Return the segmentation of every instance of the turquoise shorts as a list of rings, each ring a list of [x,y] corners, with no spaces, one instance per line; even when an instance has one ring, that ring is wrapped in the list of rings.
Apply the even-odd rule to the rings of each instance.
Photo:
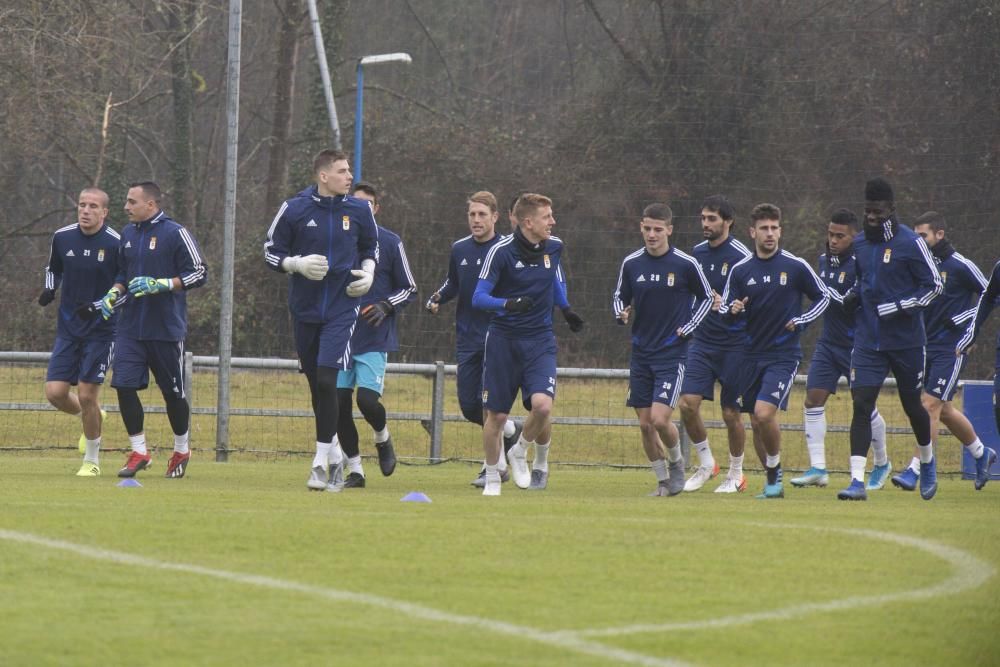
[[[337,389],[353,389],[357,386],[372,390],[381,396],[384,388],[384,379],[387,362],[387,352],[367,352],[352,356],[348,370],[341,369],[337,374]]]

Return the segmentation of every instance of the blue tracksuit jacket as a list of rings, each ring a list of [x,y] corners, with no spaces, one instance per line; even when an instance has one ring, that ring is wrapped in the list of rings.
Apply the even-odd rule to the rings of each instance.
[[[378,327],[372,327],[362,317],[358,318],[351,341],[351,353],[356,355],[368,352],[391,352],[399,349],[397,330],[397,317],[401,309],[413,300],[417,293],[417,286],[413,278],[403,245],[399,236],[382,226],[378,226],[380,258],[375,271],[373,284],[368,293],[361,298],[361,308],[379,301],[386,301],[394,307],[394,312],[387,316]]]
[[[57,337],[76,341],[113,339],[117,314],[106,320],[101,317],[78,317],[74,311],[82,305],[100,300],[114,284],[118,273],[120,235],[105,223],[95,234],[89,236],[82,233],[75,222],[58,230],[52,236],[48,264],[45,270],[45,289],[61,289],[58,313]]]

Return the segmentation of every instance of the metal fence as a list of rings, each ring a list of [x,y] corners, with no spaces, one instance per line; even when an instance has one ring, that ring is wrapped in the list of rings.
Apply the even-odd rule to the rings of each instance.
[[[439,361],[435,363],[389,363],[386,374],[420,376],[431,380],[430,409],[425,411],[390,411],[387,415],[390,420],[419,422],[428,436],[427,461],[432,463],[442,461],[442,443],[445,423],[466,421],[460,414],[446,411],[445,381],[456,376],[456,366]],[[195,392],[193,378],[196,370],[218,372],[219,358],[215,356],[200,356],[187,352],[185,367],[185,385],[191,389],[189,396],[193,415],[218,415],[213,396],[204,400]],[[574,426],[612,428],[636,428],[639,422],[634,419],[599,415],[555,416],[554,423]],[[298,371],[298,361],[288,359],[237,357],[232,359],[232,369],[270,371]],[[559,379],[608,380],[627,381],[628,369],[572,368],[558,368]],[[245,407],[230,407],[229,415],[241,417],[312,417],[311,410],[303,409]],[[0,364],[44,366],[51,356],[48,352],[0,351]],[[52,407],[45,402],[0,401],[0,410],[51,411]],[[849,433],[849,425],[845,423],[829,423],[828,433]],[[804,431],[804,426],[801,422],[791,421],[780,425],[784,431]],[[911,434],[910,428],[903,426],[887,426],[887,433],[897,435]],[[689,439],[680,425],[682,447],[687,461],[690,453]],[[722,420],[705,419],[706,428],[725,429]],[[216,446],[216,460],[227,460],[228,452]],[[147,412],[165,412],[161,406],[147,406]],[[805,385],[805,375],[798,375],[795,380],[796,385]],[[886,382],[886,387],[895,387],[895,381],[890,377]],[[108,411],[117,412],[117,405],[107,405]],[[846,382],[841,379],[841,386],[846,388]]]

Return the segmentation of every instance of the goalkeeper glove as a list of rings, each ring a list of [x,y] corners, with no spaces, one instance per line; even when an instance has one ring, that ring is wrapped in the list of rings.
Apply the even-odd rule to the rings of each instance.
[[[286,257],[282,262],[282,268],[289,273],[298,273],[305,277],[306,279],[316,281],[322,280],[326,275],[329,269],[327,258],[323,255],[315,254],[304,256],[294,256]]]
[[[117,288],[112,287],[100,301],[100,309],[103,319],[108,320],[113,313],[114,305],[120,296],[120,293]]]
[[[519,297],[511,299],[507,299],[504,303],[504,309],[509,312],[518,313],[522,313],[531,310],[534,305],[534,301],[529,297]]]
[[[362,311],[362,315],[365,321],[372,327],[378,327],[387,317],[393,313],[395,309],[389,302],[383,300],[366,306]]]
[[[373,284],[375,264],[374,260],[370,259],[364,259],[360,270],[352,270],[351,274],[357,278],[357,279],[347,285],[346,292],[349,297],[359,297],[367,293]]]
[[[570,329],[574,333],[579,333],[584,327],[584,320],[577,313],[568,307],[563,309],[562,310],[562,314]]]
[[[54,300],[55,296],[55,290],[51,289],[46,289],[41,292],[38,298],[38,304],[43,307],[48,305]]]
[[[165,278],[153,278],[145,276],[137,276],[132,279],[128,285],[129,292],[137,298],[148,295],[152,295],[172,290],[173,286],[173,279]]]

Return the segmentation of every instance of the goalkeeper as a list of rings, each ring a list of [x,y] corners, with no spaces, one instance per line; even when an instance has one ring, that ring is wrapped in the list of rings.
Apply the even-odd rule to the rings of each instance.
[[[46,306],[56,299],[56,290],[61,289],[57,318],[57,333],[46,376],[45,393],[47,400],[59,410],[81,418],[83,429],[80,445],[85,458],[76,476],[95,477],[100,475],[99,458],[103,416],[98,399],[101,386],[110,367],[115,322],[94,316],[100,299],[115,282],[118,266],[119,234],[104,223],[109,211],[109,196],[98,188],[86,188],[79,193],[76,223],[59,228],[52,236],[50,253],[45,272],[45,286],[38,298],[39,305]],[[70,385],[77,385],[77,393],[70,392]]]
[[[372,288],[361,300],[361,311],[351,339],[351,359],[348,368],[338,373],[337,384],[339,418],[337,433],[347,464],[344,488],[364,488],[365,482],[359,447],[359,435],[353,419],[352,398],[356,386],[358,408],[372,429],[381,473],[389,477],[395,469],[396,459],[392,439],[387,428],[386,411],[379,398],[383,395],[387,353],[399,350],[397,334],[397,313],[415,298],[417,290],[401,239],[388,229],[378,225],[380,257],[374,276]],[[378,192],[370,183],[359,181],[353,186],[353,197],[370,202],[373,214],[379,213]]]
[[[206,284],[207,272],[195,240],[185,228],[167,216],[161,208],[161,190],[155,183],[148,181],[131,184],[124,209],[131,222],[121,233],[116,283],[100,302],[101,316],[106,320],[120,307],[114,353],[112,386],[117,390],[120,411],[130,440],[131,452],[118,477],[132,477],[152,464],[144,433],[144,412],[137,391],[148,387],[150,369],[165,400],[167,414],[174,436],[174,448],[165,473],[166,478],[181,478],[185,475],[190,457],[189,437],[190,413],[183,373],[184,343],[187,327],[186,291]]]
[[[351,355],[350,338],[358,316],[360,298],[372,287],[378,254],[378,233],[372,210],[367,201],[348,196],[353,179],[346,155],[339,151],[323,150],[313,159],[314,184],[283,203],[270,226],[264,246],[265,262],[273,270],[289,274],[289,309],[293,319],[296,349],[301,369],[309,382],[316,427],[316,450],[307,484],[310,490],[339,491],[343,486],[343,453],[334,440],[338,423],[337,379],[339,371],[350,367]]]
[[[556,341],[553,331],[552,308],[558,304],[574,333],[582,330],[584,322],[569,306],[562,284],[560,260],[563,248],[562,241],[550,234],[555,222],[552,212],[552,200],[542,195],[530,193],[521,195],[513,211],[518,225],[513,234],[496,243],[487,255],[472,300],[473,306],[496,313],[489,325],[485,344],[483,378],[483,399],[486,415],[483,431],[484,452],[486,460],[486,479],[483,495],[500,496],[501,483],[498,465],[502,449],[500,438],[511,407],[520,388],[524,408],[530,411],[519,440],[508,452],[511,474],[518,488],[546,489],[548,476],[548,454],[551,437],[551,413],[556,391]],[[534,443],[535,454],[530,474],[527,466],[526,449]]]

